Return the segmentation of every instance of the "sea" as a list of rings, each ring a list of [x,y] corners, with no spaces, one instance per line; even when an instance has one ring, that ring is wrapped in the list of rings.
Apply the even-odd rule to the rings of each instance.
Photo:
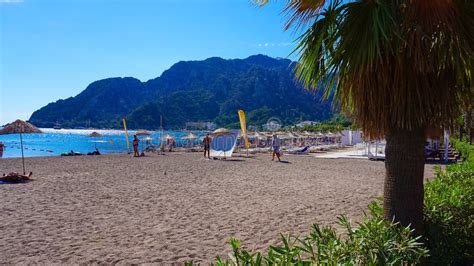
[[[72,151],[84,154],[95,151],[96,147],[102,154],[121,153],[126,153],[129,151],[126,140],[126,135],[124,130],[75,129],[63,129],[41,128],[43,133],[26,134],[22,134],[24,157],[58,156]],[[163,144],[165,141],[163,137],[169,135],[175,138],[177,147],[191,144],[189,140],[183,140],[182,138],[191,132],[185,131],[147,131],[152,135],[146,136],[138,136],[141,140],[139,148],[142,149],[150,144],[159,147],[161,141]],[[21,143],[19,134],[10,134],[8,135],[0,135],[0,140],[5,146],[2,158],[10,158],[21,157]],[[137,131],[129,130],[128,134],[130,145],[132,144],[133,136]],[[205,132],[199,132],[193,131],[192,133],[200,138],[205,135]],[[97,132],[102,136],[96,137],[92,137],[88,136],[93,132]],[[197,138],[193,144],[200,142]]]

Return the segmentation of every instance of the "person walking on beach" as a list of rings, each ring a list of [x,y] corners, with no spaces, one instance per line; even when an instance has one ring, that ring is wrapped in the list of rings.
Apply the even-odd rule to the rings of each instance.
[[[204,138],[203,140],[204,150],[204,158],[206,158],[206,151],[207,153],[207,158],[211,159],[210,158],[210,145],[212,140],[208,133]]]
[[[133,145],[134,153],[134,157],[138,157],[140,156],[138,147],[139,145],[140,140],[138,139],[137,135],[134,135]]]
[[[272,151],[273,149],[272,156],[272,161],[274,161],[276,155],[279,162],[281,161],[280,158],[280,150],[281,142],[277,135],[275,134],[273,134],[272,141]]]

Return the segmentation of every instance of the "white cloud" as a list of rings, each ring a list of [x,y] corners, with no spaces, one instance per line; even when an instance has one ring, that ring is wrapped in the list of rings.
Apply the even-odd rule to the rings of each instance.
[[[7,4],[22,3],[25,1],[23,0],[0,0],[0,4],[2,3]]]
[[[259,47],[284,47],[289,46],[293,43],[289,42],[286,42],[270,43],[266,42],[268,43],[260,43],[256,45]]]

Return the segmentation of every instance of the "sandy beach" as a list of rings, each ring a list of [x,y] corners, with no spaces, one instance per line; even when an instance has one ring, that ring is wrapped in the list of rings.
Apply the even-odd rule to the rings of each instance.
[[[307,232],[311,224],[315,222],[327,225],[335,224],[337,215],[345,214],[354,221],[359,220],[368,203],[383,193],[384,163],[358,159],[323,159],[310,156],[283,156],[289,163],[271,163],[269,155],[258,155],[252,158],[236,158],[226,161],[204,160],[201,154],[174,153],[166,156],[155,155],[141,158],[132,158],[128,155],[119,155],[71,157],[26,158],[27,171],[33,171],[34,182],[12,185],[0,184],[0,264],[9,263],[152,263],[163,264],[193,260],[197,262],[208,262],[218,255],[225,256],[230,250],[227,240],[233,236],[240,238],[246,247],[261,250],[268,245],[279,241],[279,233],[301,234]],[[0,159],[0,173],[4,173],[21,170],[21,159]],[[433,167],[426,165],[425,178],[433,176]]]

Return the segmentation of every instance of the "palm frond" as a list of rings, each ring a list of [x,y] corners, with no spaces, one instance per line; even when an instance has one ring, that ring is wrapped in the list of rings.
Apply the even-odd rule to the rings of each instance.
[[[424,1],[418,0],[380,1],[366,1],[360,0],[347,3],[334,1],[322,9],[313,9],[313,13],[301,13],[300,21],[307,21],[309,15],[315,21],[300,37],[295,51],[299,56],[299,62],[295,71],[297,78],[307,87],[313,89],[324,86],[326,96],[334,93],[336,99],[345,112],[350,112],[369,137],[381,137],[392,129],[408,129],[432,127],[449,127],[460,112],[459,106],[472,94],[473,80],[474,37],[474,10],[472,1],[464,0],[446,1],[442,0]]]
[[[288,17],[287,22],[285,28],[287,29],[292,26],[296,26],[297,28],[310,22],[318,15],[321,10],[328,1],[326,0],[287,0],[285,6],[284,10]],[[254,0],[255,3],[261,6],[268,4],[269,0]],[[339,2],[339,0],[336,1]]]

